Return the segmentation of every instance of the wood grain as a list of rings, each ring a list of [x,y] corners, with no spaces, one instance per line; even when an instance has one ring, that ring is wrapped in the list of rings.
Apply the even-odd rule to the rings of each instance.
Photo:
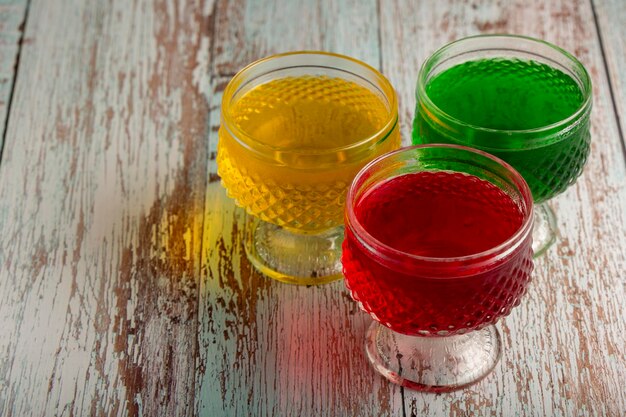
[[[260,1],[250,0],[219,0],[216,18],[214,73],[220,75],[232,75],[251,62],[272,54],[296,50],[319,50],[347,54],[364,61],[375,67],[379,67],[380,59],[378,14],[376,0],[307,0],[303,1],[273,0]]]
[[[27,7],[27,0],[0,0],[0,157],[4,139],[4,133],[6,118],[14,82],[16,71],[17,58],[19,53],[20,43],[22,39]]]
[[[266,416],[281,415],[350,416],[626,416],[626,287],[626,169],[606,74],[610,74],[618,109],[624,118],[623,40],[613,38],[621,36],[626,15],[618,0],[594,0],[609,68],[605,68],[590,0],[520,1],[344,1],[234,0],[31,0],[0,169],[0,415],[139,415]],[[500,324],[506,350],[494,373],[477,385],[452,394],[430,395],[401,389],[376,374],[367,363],[362,348],[369,317],[359,311],[341,282],[318,287],[296,287],[265,279],[251,267],[242,249],[245,215],[226,197],[216,174],[215,159],[221,95],[232,74],[251,61],[275,52],[299,49],[322,49],[348,54],[382,69],[399,92],[403,140],[408,145],[415,102],[413,92],[419,66],[430,53],[450,40],[481,32],[512,32],[545,38],[575,53],[589,69],[594,82],[593,149],[585,172],[576,184],[550,204],[558,211],[561,239],[537,264],[535,279],[522,305]],[[0,93],[4,93],[16,55],[24,1],[0,0]]]
[[[211,160],[208,176],[210,180],[205,208],[204,251],[200,306],[200,371],[197,386],[197,411],[204,416],[252,415],[257,416],[286,415],[345,416],[397,415],[402,406],[401,389],[376,378],[363,353],[363,343],[369,319],[358,311],[342,282],[310,288],[282,284],[259,275],[249,264],[242,246],[246,217],[226,195],[215,174],[216,164]],[[230,76],[219,76],[218,71],[229,73],[244,65],[241,59],[253,59],[291,47],[294,40],[288,36],[272,38],[259,49],[256,43],[215,36],[216,63],[227,62],[231,67],[216,66],[210,99],[210,119],[209,140],[211,155],[215,155],[221,96]],[[378,42],[371,39],[371,33],[377,34],[377,25],[362,33],[365,38],[336,38],[338,52],[350,48],[355,56],[377,58]],[[235,28],[242,22],[246,22],[245,30],[262,33],[268,32],[253,22],[268,22],[255,15],[224,18],[223,13],[246,10],[246,4],[235,5],[220,3],[216,13],[216,26],[218,34],[224,19]],[[350,24],[355,28],[370,25],[377,12],[374,3],[363,13],[363,3],[356,2],[345,18],[337,22],[339,27]],[[330,21],[312,21],[304,32],[310,41],[298,41],[302,50],[312,43],[317,48],[330,36],[324,33]],[[237,43],[242,50],[220,45]],[[259,13],[269,13],[257,5]],[[266,5],[269,10],[282,7]],[[228,55],[235,51],[243,57]]]
[[[242,245],[246,217],[225,194],[218,181],[215,163],[211,161],[208,174],[210,179],[205,210],[204,254],[200,296],[200,371],[197,383],[197,409],[200,415],[211,416],[252,415],[257,416],[292,415],[339,416],[395,416],[403,408],[400,388],[377,378],[363,354],[363,342],[369,318],[358,312],[342,282],[311,288],[281,284],[259,275],[248,263]],[[326,2],[316,7],[313,1],[300,4],[288,1],[258,3],[244,2],[218,2],[216,13],[215,67],[210,98],[210,155],[215,155],[221,96],[231,74],[250,62],[269,54],[290,49],[323,49],[350,54],[378,67],[378,25],[375,2]],[[276,19],[277,13],[291,14],[292,19]]]
[[[626,393],[622,387],[626,377],[626,322],[626,295],[624,289],[626,265],[626,171],[590,2],[562,0],[553,2],[533,1],[500,2],[480,1],[467,2],[445,1],[433,3],[405,1],[383,2],[381,21],[383,69],[399,92],[404,142],[409,143],[412,116],[415,104],[414,91],[419,65],[435,50],[451,40],[478,33],[515,33],[546,39],[574,53],[590,71],[594,86],[594,106],[592,118],[592,152],[584,173],[577,183],[550,204],[557,212],[560,237],[557,245],[536,262],[534,281],[522,305],[500,324],[505,341],[504,357],[495,372],[478,385],[459,392],[437,396],[405,391],[409,415],[469,416],[473,415],[578,416],[621,416],[626,414]]]
[[[233,416],[240,415],[263,416],[328,416],[347,415],[354,416],[395,416],[402,405],[398,389],[377,378],[365,359],[362,349],[362,343],[369,319],[358,311],[341,282],[315,287],[290,286],[273,281],[258,274],[246,260],[241,241],[244,229],[244,215],[225,194],[217,182],[209,186],[208,195],[212,195],[206,213],[210,223],[205,231],[206,271],[202,281],[200,311],[201,335],[200,349],[201,355],[199,379],[197,385],[197,411],[202,416]]]
[[[168,0],[32,1],[19,73],[9,120],[6,144],[0,174],[0,415],[192,415],[194,405],[198,286],[207,158],[206,129],[208,108],[203,92],[208,84],[210,2]]]
[[[602,40],[605,61],[612,90],[612,96],[618,116],[621,138],[624,144],[624,151],[626,155],[626,40],[626,2],[619,0],[592,0],[596,14],[600,36]]]

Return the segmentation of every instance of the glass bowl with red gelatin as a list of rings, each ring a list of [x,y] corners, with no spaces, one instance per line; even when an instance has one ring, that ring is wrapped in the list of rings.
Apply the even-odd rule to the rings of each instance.
[[[422,145],[392,152],[372,162],[357,175],[348,193],[345,221],[346,226],[342,262],[347,286],[360,307],[376,320],[368,331],[366,349],[370,360],[378,371],[394,382],[415,389],[431,391],[449,391],[477,382],[492,370],[501,355],[501,339],[493,324],[519,303],[530,280],[532,269],[532,195],[524,179],[509,165],[495,157],[480,151],[456,145]]]

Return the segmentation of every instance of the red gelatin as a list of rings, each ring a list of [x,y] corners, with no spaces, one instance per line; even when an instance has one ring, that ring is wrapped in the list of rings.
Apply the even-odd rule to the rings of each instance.
[[[406,255],[392,258],[369,247],[347,226],[342,259],[346,284],[363,309],[392,330],[406,334],[439,335],[459,333],[483,327],[508,314],[524,294],[532,269],[531,236],[511,251],[499,253],[487,262],[468,261],[468,256],[481,254],[504,243],[520,229],[524,220],[521,208],[509,195],[491,183],[468,174],[445,171],[424,171],[399,176],[378,184],[363,194],[354,204],[354,214],[364,229],[377,241]]]

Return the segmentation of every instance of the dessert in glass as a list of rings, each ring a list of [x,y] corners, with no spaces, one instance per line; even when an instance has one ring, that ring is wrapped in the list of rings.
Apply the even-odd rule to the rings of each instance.
[[[218,173],[229,196],[247,211],[245,248],[248,258],[259,271],[272,278],[289,283],[306,284],[320,284],[342,278],[340,258],[343,235],[343,214],[346,192],[355,174],[369,161],[400,146],[396,95],[388,80],[372,67],[349,57],[330,53],[304,51],[271,56],[251,64],[234,76],[225,89],[222,102],[217,159]]]
[[[438,143],[460,144],[482,150],[503,159],[520,172],[530,187],[536,205],[534,239],[534,250],[536,255],[543,253],[556,239],[556,219],[547,202],[575,182],[581,173],[590,151],[590,116],[592,104],[592,89],[589,75],[583,65],[572,55],[556,46],[540,40],[512,35],[482,35],[462,39],[442,47],[426,60],[419,73],[416,93],[417,99],[413,133],[413,144]]]
[[[454,390],[479,381],[491,371],[501,356],[501,339],[494,323],[518,305],[527,288],[533,267],[532,236],[533,206],[531,191],[521,175],[505,162],[484,152],[456,145],[422,145],[393,151],[367,165],[355,178],[349,190],[346,202],[344,247],[342,261],[347,286],[360,307],[375,319],[366,335],[366,352],[373,366],[389,380],[413,389],[437,392]]]

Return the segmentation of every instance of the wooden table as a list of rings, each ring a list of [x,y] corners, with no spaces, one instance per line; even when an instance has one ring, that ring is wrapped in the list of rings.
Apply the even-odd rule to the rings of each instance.
[[[0,0],[0,414],[4,416],[169,415],[241,416],[626,416],[626,55],[626,2],[620,0],[418,1],[334,0],[299,2],[288,0],[247,1],[179,0]],[[398,90],[404,143],[409,144],[416,75],[425,58],[444,43],[473,33],[519,33],[546,39],[574,53],[589,68],[594,84],[591,157],[579,182],[551,203],[558,214],[559,243],[536,262],[534,281],[521,306],[499,324],[506,350],[494,372],[481,383],[455,393],[436,395],[410,391],[388,383],[369,367],[361,349],[369,319],[351,300],[342,282],[311,288],[286,285],[266,279],[253,270],[242,251],[242,214],[224,194],[216,174],[215,157],[221,93],[231,76],[249,62],[275,52],[300,49],[321,49],[352,55],[382,70]]]

